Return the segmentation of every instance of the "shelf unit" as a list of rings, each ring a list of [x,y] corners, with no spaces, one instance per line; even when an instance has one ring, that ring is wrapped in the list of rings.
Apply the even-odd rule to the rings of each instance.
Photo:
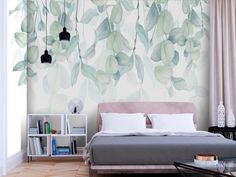
[[[49,114],[28,114],[27,119],[27,151],[28,161],[34,157],[80,157],[83,155],[83,151],[84,147],[87,143],[87,114]],[[51,130],[57,131],[53,134],[50,132],[45,133],[46,129],[45,125],[47,121],[50,126]],[[58,153],[60,148],[66,148],[67,151],[69,148],[69,152],[65,154]],[[53,151],[53,147],[56,148],[56,151]],[[57,143],[55,144],[53,143],[53,139]]]

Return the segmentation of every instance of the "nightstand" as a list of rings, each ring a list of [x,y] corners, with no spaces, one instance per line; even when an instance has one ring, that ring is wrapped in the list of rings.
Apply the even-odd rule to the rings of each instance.
[[[236,142],[236,127],[222,127],[212,126],[214,127],[209,127],[208,131],[213,133],[217,133],[221,134],[225,137],[229,139],[235,140]]]

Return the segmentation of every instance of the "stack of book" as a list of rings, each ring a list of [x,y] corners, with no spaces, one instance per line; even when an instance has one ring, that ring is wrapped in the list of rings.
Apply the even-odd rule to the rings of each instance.
[[[44,153],[42,146],[42,142],[40,138],[41,137],[29,137],[29,151],[30,155],[43,155]]]
[[[30,127],[29,130],[29,134],[38,134],[38,130],[37,127]]]
[[[68,146],[58,146],[57,149],[57,155],[70,155],[70,147]]]
[[[72,140],[74,141],[71,141],[71,154],[77,154],[76,140]]]
[[[85,127],[72,127],[71,134],[85,134]]]
[[[46,118],[44,118],[43,122],[40,120],[37,121],[36,126],[37,127],[30,127],[29,129],[29,133],[32,134],[50,134],[51,129],[50,128],[50,123],[46,121]]]

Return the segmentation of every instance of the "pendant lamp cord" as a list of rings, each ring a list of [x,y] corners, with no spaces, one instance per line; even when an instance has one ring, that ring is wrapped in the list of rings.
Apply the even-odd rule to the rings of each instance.
[[[65,0],[64,1],[64,26],[65,28],[66,18],[66,8],[65,5],[66,7]]]
[[[47,49],[47,25],[48,21],[47,23],[48,19],[48,11],[47,4],[47,0],[45,0],[46,2],[46,51]]]

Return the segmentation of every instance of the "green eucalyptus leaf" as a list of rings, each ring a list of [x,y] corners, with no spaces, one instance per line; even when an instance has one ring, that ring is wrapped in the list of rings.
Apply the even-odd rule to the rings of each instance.
[[[109,21],[109,19],[107,18],[103,20],[101,24],[97,27],[97,29],[95,33],[96,35],[96,39],[98,40],[102,40],[106,38],[110,35],[111,31]]]
[[[198,15],[193,8],[192,11],[189,13],[188,18],[189,20],[194,26],[199,27],[201,26],[201,20]]]
[[[160,37],[161,36],[165,34],[169,34],[169,33],[172,29],[174,26],[174,20],[172,15],[169,11],[165,10],[163,11],[162,11],[158,19],[157,28],[157,33]]]
[[[38,30],[40,31],[44,31],[45,28],[45,24],[42,20],[42,18],[38,24]]]
[[[208,15],[204,12],[201,13],[203,19],[206,24],[210,24],[210,19],[209,15]]]
[[[156,62],[161,61],[161,43],[160,43],[156,45],[153,50],[151,55],[151,59]]]
[[[166,65],[164,66],[156,66],[154,72],[154,74],[157,80],[162,83],[165,84],[167,84],[170,80],[173,74],[173,71],[171,67]]]
[[[101,6],[97,6],[97,8],[99,13],[103,13],[107,8],[109,6],[103,5]]]
[[[33,77],[37,74],[29,67],[27,67],[27,76],[29,77]]]
[[[130,62],[130,57],[126,54],[122,52],[119,52],[116,56],[117,61],[119,65],[124,66],[129,64]]]
[[[186,37],[192,34],[193,32],[193,27],[191,23],[190,23],[188,19],[186,19],[183,24],[182,27],[184,33],[184,37],[185,35]]]
[[[35,1],[29,0],[27,2],[27,9],[29,13],[34,14],[32,13],[36,12],[37,8],[34,2]]]
[[[83,56],[84,58],[89,59],[95,56],[95,52],[96,44],[93,44],[93,45],[89,47],[86,51]]]
[[[106,72],[112,74],[113,74],[117,73],[118,69],[118,63],[115,57],[111,55],[110,54],[107,58],[105,68],[106,68]]]
[[[120,1],[124,8],[128,11],[132,11],[134,8],[133,1],[131,0],[120,0]]]
[[[178,65],[179,61],[179,54],[176,50],[175,53],[173,60],[172,58],[172,62],[175,66]]]
[[[50,0],[50,5],[49,3],[50,10],[52,14],[52,15],[57,16],[61,15],[61,10],[57,0]]]
[[[16,43],[17,43],[19,47],[23,48],[26,47],[27,39],[27,34],[22,32],[16,32],[14,35]]]
[[[29,44],[33,42],[37,39],[37,34],[34,30],[31,34],[30,32],[27,37],[28,37],[27,42]]]
[[[157,3],[164,4],[165,4],[169,1],[167,0],[157,0]]]
[[[111,75],[101,70],[98,70],[96,73],[96,77],[99,83],[104,84],[106,85],[110,83],[111,77]]]
[[[184,33],[183,29],[178,27],[173,29],[170,31],[170,32],[168,40],[169,40],[174,44],[182,40],[185,40]]]
[[[10,10],[9,12],[9,16],[13,14],[11,13],[13,13],[20,10],[23,2],[21,1],[19,1],[14,10]]]
[[[23,70],[18,81],[18,86],[20,86],[24,84],[25,83],[26,83],[27,76],[26,71],[25,69],[24,72]]]
[[[147,32],[146,32],[141,24],[136,24],[136,31],[138,36],[140,40],[143,44],[146,50],[147,52],[150,47],[150,43],[149,41]]]
[[[50,35],[48,37],[47,35],[47,40],[46,42],[46,37],[43,37],[43,40],[45,44],[47,41],[47,45],[51,45],[56,41],[54,37]]]
[[[131,48],[127,39],[118,31],[113,31],[115,32],[112,32],[110,36],[108,38],[106,43],[107,49],[112,50],[117,53],[118,53],[123,50],[127,50],[126,51],[131,49]]]
[[[13,71],[24,71],[22,70],[26,69],[27,65],[27,62],[25,61],[19,61],[18,64],[17,62],[13,68]]]
[[[111,18],[110,18],[113,23],[119,24],[120,23],[122,19],[123,11],[121,6],[119,2],[118,4],[113,7],[111,13]]]
[[[107,1],[108,0],[91,0],[91,2],[95,4],[97,6],[101,6],[106,5]]]
[[[184,51],[184,56],[187,57],[189,56],[189,54],[185,49]]]
[[[33,64],[38,60],[39,56],[39,51],[38,46],[30,46],[27,51],[27,61],[31,64]]]
[[[74,86],[74,85],[77,81],[78,75],[79,75],[80,67],[80,62],[78,62],[73,66],[71,74],[71,85]]]
[[[85,24],[88,24],[94,17],[99,15],[96,9],[88,9],[83,15],[81,19],[81,22]]]
[[[63,28],[61,24],[57,21],[54,21],[50,26],[50,34],[55,38],[57,38],[58,37],[60,32],[61,32]]]
[[[134,58],[132,55],[130,58],[129,56],[129,61],[126,65],[120,66],[119,70],[120,74],[120,77],[131,70],[132,70],[132,69],[134,65]]]
[[[185,14],[188,14],[190,11],[190,0],[183,0],[182,3],[182,9]]]
[[[70,44],[67,50],[67,53],[70,55],[74,50],[78,43],[79,37],[80,36],[76,35],[72,37],[70,41]]]
[[[34,31],[34,24],[35,26],[34,20],[32,14],[28,14],[23,20],[21,24],[21,31],[24,32],[30,33]]]
[[[172,77],[171,80],[173,85],[176,90],[187,90],[187,85],[186,81],[182,78],[178,77]]]
[[[120,79],[121,75],[119,71],[116,72],[116,73],[112,75],[113,79],[117,81]]]
[[[135,55],[135,65],[138,77],[139,78],[142,83],[144,79],[144,65],[142,59],[137,55]]]
[[[83,76],[87,77],[87,78],[92,80],[92,81],[96,82],[96,70],[91,66],[87,64],[82,63],[82,66],[81,71],[83,75]]]
[[[192,0],[191,2],[194,7],[197,7],[199,4],[201,0]]]
[[[204,29],[204,33],[207,37],[209,41],[210,38],[210,36],[209,32],[205,27]]]
[[[144,24],[146,31],[150,31],[156,24],[159,16],[158,9],[157,9],[155,1],[152,3],[152,5],[149,10],[145,20],[145,26]]]
[[[171,61],[173,58],[175,54],[175,51],[173,43],[172,43],[168,40],[166,40],[162,42],[161,45],[161,58],[163,63],[166,64],[170,62],[171,62]]]

